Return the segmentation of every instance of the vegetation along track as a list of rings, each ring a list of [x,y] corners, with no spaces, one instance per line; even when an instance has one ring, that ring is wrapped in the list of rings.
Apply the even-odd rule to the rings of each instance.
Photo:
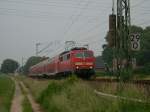
[[[89,82],[108,82],[108,83],[118,83],[119,81],[118,79],[115,78],[109,78],[109,77],[96,77],[95,79],[90,79],[90,80],[87,80],[85,79],[86,81],[89,81]],[[137,85],[150,85],[150,80],[140,80],[139,78],[138,80],[129,80],[129,81],[124,81],[124,83],[137,84]],[[56,78],[51,78],[49,77],[49,78],[43,78],[42,77],[40,78],[39,77],[37,78],[37,77],[34,77],[33,79],[42,80],[44,81],[45,80],[46,81],[46,80],[50,80],[50,79],[56,79]],[[61,79],[61,78],[58,78],[58,79]],[[63,78],[62,78],[63,79]]]
[[[150,80],[131,80],[129,81],[124,81],[124,83],[128,83],[140,85],[150,85]],[[110,78],[96,78],[92,80],[88,80],[90,81],[103,82],[114,83],[119,82],[119,80],[112,78],[114,79]]]

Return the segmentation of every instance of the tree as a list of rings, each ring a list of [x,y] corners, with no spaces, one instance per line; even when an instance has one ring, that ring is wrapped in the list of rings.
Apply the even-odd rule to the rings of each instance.
[[[137,52],[135,52],[132,54],[135,58],[136,56],[137,62],[137,64],[140,66],[144,66],[146,64],[150,63],[150,57],[149,59],[150,55],[150,43],[149,45],[150,41],[150,36],[149,38],[150,32],[150,27],[146,27],[145,29],[139,28],[141,27],[137,27],[133,26],[131,31],[133,31],[130,33],[134,33],[138,32],[141,36],[140,35],[141,39],[141,50]]]
[[[1,66],[1,72],[4,73],[14,73],[15,71],[19,66],[18,62],[14,60],[10,59],[5,59],[7,60],[4,60]]]
[[[150,64],[150,57],[149,59],[150,55],[150,27],[146,27],[144,30],[142,27],[136,26],[132,26],[131,29],[131,33],[138,33],[140,34],[141,46],[141,50],[137,52],[132,52],[132,57],[135,57],[137,60],[137,65],[143,67],[144,67],[144,68],[147,73],[150,72],[150,68],[149,70]],[[105,62],[106,63],[110,65],[110,67],[112,63],[111,63],[113,58],[112,55],[112,48],[109,48],[108,44],[108,33],[105,38],[107,42],[107,43],[104,47],[103,49],[104,49],[102,56]]]
[[[49,59],[46,57],[39,57],[33,56],[29,58],[26,63],[24,67],[23,66],[23,70],[24,74],[30,73],[29,72],[30,67],[46,59]]]
[[[108,44],[105,44],[103,45],[103,49],[104,49],[102,53],[102,57],[105,63],[107,63],[107,65],[112,66],[113,52],[112,48],[109,47],[108,42],[109,44],[109,36],[108,38],[109,34],[108,33],[110,32],[107,32],[105,39],[107,43]]]

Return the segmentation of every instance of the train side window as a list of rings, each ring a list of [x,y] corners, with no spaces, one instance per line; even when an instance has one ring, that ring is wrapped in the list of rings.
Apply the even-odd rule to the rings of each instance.
[[[62,56],[58,58],[60,59],[58,60],[63,61],[63,57]]]
[[[48,59],[48,62],[51,62],[51,59]]]
[[[71,59],[70,58],[70,54],[67,54],[67,60]]]
[[[66,61],[67,59],[67,55],[63,55],[63,61]]]

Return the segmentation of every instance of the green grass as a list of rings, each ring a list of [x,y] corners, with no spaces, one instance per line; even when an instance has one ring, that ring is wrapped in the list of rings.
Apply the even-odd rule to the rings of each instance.
[[[22,101],[23,112],[33,112],[32,108],[27,97],[25,95],[23,102]]]
[[[13,98],[14,90],[15,86],[14,83],[8,76],[0,75],[0,112],[9,112],[11,104],[12,98]]]
[[[110,76],[110,74],[109,74],[104,71],[96,70],[96,74],[97,78],[99,76]]]
[[[150,80],[150,73],[148,74],[147,72],[147,74],[140,72],[133,72],[133,77],[131,78],[141,80],[143,79],[144,80]],[[96,76],[99,77],[109,77],[107,78],[112,77],[116,78],[115,74],[113,75],[112,73],[104,71],[96,70]]]
[[[101,83],[97,82],[94,82],[90,84],[91,87],[99,91],[104,93],[117,95],[125,97],[130,98],[140,99],[147,102],[150,102],[150,86],[146,85],[148,86],[144,85],[137,85],[126,83],[122,83],[121,85],[118,83],[111,83],[107,82],[109,83],[105,82]]]
[[[22,80],[26,86],[28,89],[29,87],[29,89],[36,100],[38,98],[43,90],[46,89],[49,83],[49,80],[40,80],[34,79],[24,76],[18,76],[16,77],[18,80]]]
[[[126,101],[122,101],[118,99],[116,99],[105,97],[99,96],[94,93],[94,89],[96,89],[103,92],[127,97],[132,97],[141,99],[145,100],[147,96],[148,92],[146,94],[145,88],[141,87],[137,87],[129,84],[123,86],[124,89],[120,92],[117,91],[117,84],[101,83],[94,84],[92,85],[85,82],[87,81],[83,81],[75,77],[72,77],[60,80],[40,80],[23,77],[22,79],[28,87],[32,92],[34,96],[42,106],[45,111],[46,112],[150,112],[150,105],[145,103],[145,104],[141,103]]]
[[[70,78],[61,82],[55,81],[51,82],[47,88],[47,89],[44,90],[38,100],[43,107],[46,111],[47,112],[149,112],[150,110],[150,105],[133,102],[126,101],[116,100],[110,98],[98,96],[94,93],[92,88],[91,88],[80,80],[74,78]]]

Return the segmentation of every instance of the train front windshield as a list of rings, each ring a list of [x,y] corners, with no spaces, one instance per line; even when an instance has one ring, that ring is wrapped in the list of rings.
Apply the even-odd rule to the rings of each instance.
[[[90,52],[79,52],[75,54],[75,57],[78,58],[88,58],[93,57],[93,54]]]

